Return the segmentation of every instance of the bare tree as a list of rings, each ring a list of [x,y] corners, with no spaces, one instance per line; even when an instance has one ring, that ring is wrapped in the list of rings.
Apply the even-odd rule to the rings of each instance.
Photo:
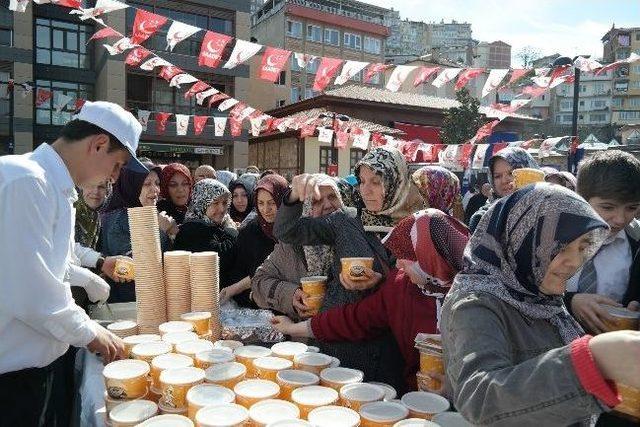
[[[521,61],[522,68],[526,68],[530,67],[535,60],[540,58],[542,55],[540,51],[532,46],[525,46],[516,53],[516,57]]]

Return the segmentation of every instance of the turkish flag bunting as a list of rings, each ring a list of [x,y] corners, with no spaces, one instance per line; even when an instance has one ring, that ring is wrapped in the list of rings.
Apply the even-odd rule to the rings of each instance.
[[[10,0],[9,5],[9,10],[15,11],[16,12],[23,13],[26,11],[26,7],[27,7],[31,0]]]
[[[348,132],[338,131],[340,132],[336,132],[336,147],[339,149],[343,149],[347,147],[347,145],[349,138],[349,134]]]
[[[106,27],[94,33],[91,38],[87,41],[87,45],[91,40],[105,39],[103,38],[114,37],[118,37],[122,38],[123,36],[122,34],[110,27]]]
[[[316,131],[316,125],[317,124],[313,123],[311,124],[303,125],[300,129],[300,136],[301,138],[310,137],[314,135]]]
[[[468,168],[471,160],[471,155],[473,151],[474,145],[470,144],[463,144],[462,147],[461,151],[459,153],[459,166],[460,166],[465,169]]]
[[[373,63],[368,66],[366,70],[365,69],[364,83],[369,83],[374,76],[384,71],[392,66],[391,64],[377,63]]]
[[[83,106],[85,104],[86,100],[78,98],[77,98],[75,102],[75,110],[76,112],[80,110]]]
[[[141,64],[140,67],[143,70],[147,71],[151,71],[155,69],[156,67],[161,66],[167,66],[172,65],[172,64],[165,60],[159,57],[155,56]]]
[[[380,133],[376,132],[372,134],[372,141],[373,147],[377,147],[381,146],[386,145],[387,141],[386,138]]]
[[[198,115],[194,116],[194,131],[195,135],[201,135],[204,130],[206,126],[208,120],[208,116],[196,116]]]
[[[259,74],[259,78],[273,82],[277,80],[291,53],[291,51],[271,47],[267,47],[263,56]]]
[[[173,21],[167,33],[167,50],[172,51],[176,44],[190,37],[201,30],[199,27],[197,27],[177,21]]]
[[[498,87],[510,70],[506,69],[494,69],[491,70],[483,88],[482,93],[483,98]]]
[[[369,63],[368,62],[354,61],[347,61],[342,68],[340,75],[336,79],[334,83],[337,85],[342,85],[362,71]]]
[[[166,131],[166,124],[172,113],[168,112],[157,112],[156,114],[155,112],[156,125],[156,129],[157,133],[162,134]]]
[[[417,86],[427,81],[430,77],[434,75],[439,71],[440,71],[441,67],[427,67],[421,66],[419,69],[414,80],[414,86]]]
[[[196,94],[212,87],[208,84],[202,81],[197,81],[185,94],[183,98],[188,99],[192,97]]]
[[[227,117],[214,117],[214,134],[216,137],[220,137],[224,135],[225,129],[226,129]]]
[[[338,70],[344,61],[341,59],[335,58],[331,58],[323,57],[321,62],[318,68],[313,86],[313,90],[319,92],[323,91],[328,85],[330,81],[336,74]]]
[[[46,102],[50,100],[52,97],[52,92],[48,90],[40,88],[38,88],[36,94],[36,105],[37,107],[42,105]]]
[[[229,123],[231,135],[235,137],[240,136],[242,131],[242,120],[241,113],[247,108],[246,104],[242,102],[238,102],[229,112]]]
[[[536,98],[547,92],[548,88],[535,86],[531,85],[533,86],[528,86],[524,87],[521,93],[523,95],[528,95],[532,97],[530,98]]]
[[[437,76],[432,83],[432,85],[438,88],[442,87],[445,84],[451,81],[459,75],[463,70],[460,68],[445,68]]]
[[[208,108],[211,108],[213,104],[227,99],[229,98],[229,95],[222,93],[216,93],[210,98],[208,104]]]
[[[489,144],[478,144],[473,158],[471,167],[474,169],[479,169],[483,168],[485,161],[487,152],[489,148]]]
[[[61,6],[63,6],[76,9],[80,8],[82,4],[81,0],[35,0],[35,3],[39,4],[52,3]]]
[[[224,50],[227,45],[233,38],[233,37],[211,31],[207,31],[202,43],[198,62],[200,66],[205,66],[213,68],[218,67],[221,61]]]
[[[220,92],[216,89],[214,88],[210,88],[206,90],[195,94],[196,100],[198,105],[203,105],[205,99]]]
[[[593,72],[602,67],[602,64],[594,59],[590,58],[585,58],[581,56],[574,60],[574,66],[584,72]]]
[[[404,65],[398,65],[392,72],[386,85],[386,89],[396,92],[399,90],[409,74],[417,68],[416,66]]]
[[[474,137],[470,141],[470,143],[476,143],[484,138],[489,136],[493,133],[493,129],[500,123],[500,120],[494,120],[485,124],[478,129]]]
[[[146,11],[142,9],[138,9],[134,21],[131,38],[132,44],[140,44],[149,38],[161,27],[167,22],[168,18]]]
[[[125,64],[131,66],[139,66],[145,58],[146,58],[152,53],[143,47],[136,47],[126,56]]]
[[[484,68],[470,68],[462,71],[459,75],[455,85],[455,90],[459,90],[466,86],[468,82],[480,75],[485,71]]]
[[[528,69],[513,69],[508,83],[506,85],[508,86],[525,76],[530,70]]]
[[[134,48],[135,46],[129,38],[124,37],[115,42],[113,45],[105,44],[102,45],[107,49],[108,53],[112,56],[120,54],[127,50]]]
[[[432,158],[434,162],[438,160],[440,156],[440,152],[441,152],[446,148],[446,144],[434,144],[432,148]]]
[[[236,43],[227,63],[222,67],[226,69],[231,69],[244,62],[256,54],[257,54],[260,49],[261,51],[262,45],[254,43],[239,39],[236,39]]]
[[[176,114],[176,134],[180,136],[183,136],[187,134],[188,127],[190,119],[189,115],[180,114]]]
[[[178,67],[177,67],[173,65],[168,65],[170,66],[163,66],[158,76],[164,79],[168,82],[169,82],[176,76],[180,74],[184,73],[184,71]]]

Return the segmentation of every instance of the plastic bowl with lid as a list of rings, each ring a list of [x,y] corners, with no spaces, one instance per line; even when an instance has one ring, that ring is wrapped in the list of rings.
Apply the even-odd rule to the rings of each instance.
[[[437,424],[443,427],[472,427],[472,424],[467,421],[460,413],[456,412],[443,412],[433,416],[432,421]]]
[[[409,419],[402,420],[394,424],[393,427],[443,427],[431,421],[420,418],[407,418]]]
[[[306,353],[299,354],[294,357],[294,368],[314,373],[314,374],[319,375],[321,371],[331,366],[333,361],[333,357],[325,354],[312,352],[304,352]]]
[[[194,423],[188,418],[184,416],[171,414],[167,414],[165,415],[161,415],[155,416],[145,421],[138,425],[138,427],[194,427]]]
[[[199,427],[226,427],[245,426],[249,418],[249,411],[244,407],[240,405],[232,403],[213,405],[200,409],[196,414],[196,422]]]
[[[140,360],[120,360],[109,363],[103,370],[103,375],[105,382],[105,386],[109,396],[113,399],[135,399],[145,396],[147,392],[147,379],[150,369],[148,362]]]
[[[320,374],[321,384],[339,391],[344,385],[358,383],[362,383],[364,376],[363,372],[355,369],[340,367],[331,367],[323,370]]]
[[[297,406],[290,402],[278,399],[268,399],[259,402],[251,406],[249,410],[249,416],[255,427],[264,427],[276,421],[299,418],[300,412]]]
[[[359,411],[360,407],[366,403],[382,401],[384,399],[385,393],[384,389],[380,386],[364,383],[358,383],[354,384],[348,384],[342,387],[339,392],[341,400],[341,404],[346,407]]]
[[[397,422],[408,417],[409,411],[405,406],[399,403],[391,402],[373,402],[362,405],[359,411],[361,418],[361,427],[384,427],[391,426]]]
[[[125,349],[126,357],[131,357],[130,353],[132,348],[137,344],[148,342],[159,341],[161,340],[161,336],[157,334],[140,334],[136,335],[133,335],[123,338],[123,341],[125,345]]]
[[[122,403],[114,407],[109,413],[109,418],[113,427],[132,427],[158,414],[158,407],[156,403],[146,400],[134,400],[128,402]]]
[[[195,354],[195,366],[202,369],[206,369],[210,367],[217,364],[226,363],[235,361],[235,357],[232,352],[228,349],[218,348],[214,348],[211,350],[203,351]]]
[[[338,401],[339,397],[338,392],[331,388],[327,387],[314,385],[315,386],[307,386],[298,388],[292,391],[291,396],[291,400],[299,407],[302,418],[306,418],[311,411],[316,408],[329,405],[335,405]]]
[[[201,352],[213,350],[213,343],[210,341],[202,339],[196,339],[198,340],[187,341],[181,342],[175,345],[175,349],[176,353],[183,354],[193,358],[195,361],[196,354]]]
[[[150,364],[155,357],[164,354],[170,353],[172,350],[172,346],[168,343],[161,341],[155,341],[153,342],[149,342],[137,344],[131,349],[131,356],[135,359],[142,360]]]
[[[255,371],[253,365],[253,360],[257,359],[257,358],[270,356],[273,354],[271,350],[265,347],[252,345],[245,346],[239,347],[234,350],[234,354],[237,362],[241,363],[246,366],[247,370],[247,378],[255,378]]]
[[[237,383],[233,390],[236,395],[236,402],[248,409],[254,404],[260,401],[268,399],[275,399],[279,397],[280,392],[280,388],[278,384],[272,381],[257,379],[250,379]]]
[[[318,376],[310,372],[297,370],[282,370],[276,376],[276,382],[281,386],[281,398],[287,400],[291,400],[291,395],[292,391],[298,388],[306,386],[317,385],[319,384],[320,380]]]
[[[308,420],[316,427],[357,427],[360,423],[360,418],[359,414],[351,409],[333,405],[331,406],[326,406],[314,409],[308,414]]]
[[[159,410],[160,410],[160,414],[171,414],[187,416],[187,409],[186,407],[182,408],[175,408],[165,405],[160,401],[158,404]]]
[[[397,395],[397,390],[396,392],[395,388],[388,384],[380,382],[368,382],[368,384],[373,384],[382,387],[385,392],[385,396],[383,400],[386,401],[390,401],[396,399]]]
[[[182,342],[197,340],[199,336],[194,332],[186,331],[188,332],[174,332],[165,334],[162,336],[162,340],[171,344],[174,350],[176,345]]]
[[[181,320],[188,322],[193,324],[194,332],[199,335],[203,335],[207,333],[210,328],[209,326],[212,315],[210,312],[188,312],[190,313],[185,313],[180,316]]]
[[[285,420],[282,420],[271,423],[265,427],[315,427],[309,421],[300,419],[289,419]]]
[[[170,333],[183,332],[193,332],[194,328],[192,323],[184,321],[169,321],[159,325],[158,329],[162,335]]]
[[[233,391],[225,387],[213,384],[199,384],[189,389],[186,396],[188,404],[188,417],[194,421],[198,410],[204,407],[212,405],[230,403],[235,403],[235,395]]]
[[[245,380],[247,370],[246,366],[238,362],[229,362],[211,366],[205,370],[205,380],[206,382],[215,384],[232,389],[240,382]]]
[[[205,377],[205,371],[199,368],[191,367],[168,369],[161,372],[160,379],[162,394],[161,403],[166,406],[173,408],[186,408],[187,404],[186,395],[189,389],[194,386],[203,382]]]
[[[276,381],[276,377],[277,373],[283,370],[287,370],[293,368],[293,362],[285,358],[270,356],[258,358],[253,360],[253,366],[255,374],[257,378],[264,379],[272,381]]]
[[[409,416],[412,418],[420,418],[430,420],[433,415],[447,411],[450,407],[450,404],[447,399],[437,394],[420,391],[406,393],[401,399],[402,403],[409,409]]]
[[[237,348],[244,346],[244,345],[241,341],[233,340],[219,340],[215,342],[214,343],[214,348],[224,348],[233,351]]]
[[[274,344],[271,348],[274,355],[291,360],[292,362],[296,355],[301,354],[307,352],[308,348],[306,344],[298,342],[290,341],[285,341]]]
[[[160,379],[159,378],[161,372],[167,369],[171,369],[189,367],[193,366],[193,359],[187,356],[173,353],[169,353],[155,356],[151,362],[151,369],[152,387],[157,390],[161,389]]]

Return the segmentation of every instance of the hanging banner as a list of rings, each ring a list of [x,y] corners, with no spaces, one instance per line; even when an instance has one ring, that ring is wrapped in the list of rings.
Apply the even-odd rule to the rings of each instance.
[[[300,138],[304,138],[313,136],[315,134],[316,130],[316,124],[311,123],[313,124],[309,124],[303,125],[300,129]]]
[[[517,81],[529,73],[530,69],[513,69],[508,83],[505,85],[509,86]]]
[[[42,106],[45,102],[47,102],[51,99],[52,95],[52,92],[48,90],[42,88],[38,88],[36,92],[36,99],[35,103],[36,107]]]
[[[141,69],[147,71],[151,71],[155,68],[159,66],[168,66],[172,65],[172,64],[162,58],[155,56],[154,57],[141,64],[140,67]]]
[[[60,113],[68,104],[75,97],[67,95],[58,92],[56,98],[57,98],[54,102],[54,107],[56,111],[56,112]]]
[[[180,74],[173,77],[170,83],[170,87],[176,87],[180,89],[182,84],[187,84],[197,82],[199,79],[189,74],[185,73],[184,74]]]
[[[486,154],[489,148],[489,144],[477,144],[476,150],[473,158],[472,165],[472,169],[482,169],[484,165],[485,161]]]
[[[640,60],[640,56],[633,51],[628,58],[621,60],[608,64],[596,71],[595,75],[600,75],[607,72],[607,71],[616,69],[624,64],[629,64]]]
[[[217,138],[218,137],[224,136],[226,126],[227,118],[228,117],[214,117],[214,134]]]
[[[136,45],[132,43],[130,39],[125,37],[121,39],[112,45],[104,44],[103,45],[111,56],[117,55],[122,53],[127,50],[134,48]]]
[[[318,127],[318,131],[319,133],[318,138],[319,142],[327,143],[331,143],[332,141],[334,130],[330,128],[320,127]]]
[[[159,74],[159,77],[163,78],[165,81],[170,82],[176,76],[185,72],[180,68],[174,65],[163,66]]]
[[[388,82],[385,89],[396,92],[400,89],[402,85],[411,72],[418,68],[417,66],[404,65],[400,65],[395,67],[391,74]]]
[[[158,134],[163,134],[166,130],[166,125],[168,120],[172,114],[173,113],[165,112],[157,112],[156,114],[155,112],[156,126],[156,130]]]
[[[262,47],[262,45],[254,43],[239,39],[236,39],[236,43],[228,61],[222,68],[228,69],[232,69],[241,64],[256,54]]]
[[[345,149],[347,146],[349,139],[349,132],[339,131],[337,132],[336,133],[336,147],[339,149]]]
[[[230,98],[227,94],[221,93],[216,93],[209,99],[208,104],[208,108],[211,108],[213,104]]]
[[[391,64],[377,63],[372,63],[366,68],[364,79],[364,83],[370,83],[373,77],[383,72],[392,66]]]
[[[264,117],[260,116],[262,117],[250,118],[251,132],[252,136],[256,137],[260,135],[262,124],[264,120]]]
[[[233,37],[211,31],[207,31],[202,43],[198,63],[201,66],[206,66],[212,68],[217,68],[221,61],[224,50],[227,45],[233,38]]]
[[[310,62],[314,61],[317,57],[312,55],[301,53],[294,53],[294,57],[296,61],[299,68],[304,69],[305,69]]]
[[[242,133],[242,123],[237,117],[229,116],[229,120],[230,135],[233,137],[239,137]]]
[[[128,5],[119,1],[115,0],[96,0],[95,7],[86,9],[73,10],[68,13],[71,15],[77,15],[80,20],[84,21],[88,19],[94,19],[101,24],[105,25],[104,24],[103,19],[97,18],[103,14],[127,8],[129,7]]]
[[[147,58],[151,53],[150,51],[143,47],[136,47],[128,54],[125,60],[125,64],[131,66],[140,66],[143,60]]]
[[[223,112],[234,106],[240,102],[238,100],[233,98],[229,98],[224,101],[218,106],[218,110],[222,112]]]
[[[259,78],[275,83],[278,79],[282,70],[290,56],[291,51],[271,47],[267,47],[263,56],[259,72]]]
[[[215,88],[211,88],[199,93],[195,94],[197,104],[199,105],[203,105],[205,99],[209,97],[218,93],[220,92]]]
[[[497,89],[508,73],[510,71],[507,69],[494,69],[491,70],[483,88],[481,97],[483,98],[493,91]]]
[[[86,100],[78,98],[77,98],[75,102],[75,110],[76,112],[80,111],[80,110],[83,106],[85,104]]]
[[[462,68],[446,68],[441,71],[431,84],[439,89],[445,84],[453,80],[462,70]]]
[[[352,147],[364,150],[368,150],[369,147],[370,131],[364,129],[358,128],[352,128],[351,132],[352,142]]]
[[[190,115],[180,114],[176,114],[176,134],[179,136],[185,136],[187,133],[189,122]]]
[[[380,133],[378,132],[374,132],[371,138],[372,144],[374,148],[377,147],[385,145],[387,142],[386,138]]]
[[[532,98],[536,98],[542,95],[548,91],[548,89],[543,87],[529,86],[525,86],[522,90],[521,94],[519,95],[528,95]]]
[[[461,149],[459,153],[458,166],[463,169],[468,169],[470,164],[471,159],[471,155],[475,146],[476,145],[470,144],[463,144]]]
[[[119,32],[110,27],[104,27],[106,28],[101,29],[94,33],[91,37],[87,42],[87,44],[91,41],[93,40],[97,40],[112,37],[118,37],[122,38],[124,36]]]
[[[142,9],[137,9],[133,25],[131,40],[133,44],[140,44],[148,39],[161,27],[169,20],[166,17],[149,12]]]
[[[200,28],[177,21],[173,21],[167,33],[167,45],[166,50],[172,51],[177,44],[178,43],[190,37],[195,34],[201,30]]]
[[[469,142],[469,143],[473,144],[489,136],[493,133],[493,129],[500,123],[500,120],[494,120],[485,124],[478,129],[475,135]]]
[[[35,0],[33,1],[37,4],[45,4],[52,3],[61,6],[63,6],[77,9],[81,7],[82,1],[80,0]]]
[[[468,82],[474,79],[478,76],[484,73],[485,69],[483,68],[469,68],[463,70],[459,75],[454,88],[457,91],[461,89],[466,86]]]
[[[212,87],[208,84],[202,81],[197,81],[185,94],[183,98],[188,99],[192,97],[196,94],[200,92],[202,92]]]
[[[338,85],[342,85],[362,71],[369,63],[368,62],[352,61],[346,61],[342,69],[340,74],[335,80],[334,84]]]
[[[147,131],[148,123],[151,112],[147,110],[138,110],[138,120],[142,126],[142,130],[146,132]]]
[[[323,57],[317,71],[313,86],[313,90],[318,92],[322,92],[328,85],[331,79],[333,78],[344,61],[342,59],[334,58],[329,58]]]
[[[30,3],[30,0],[10,0],[9,5],[9,10],[16,12],[24,13],[26,10],[27,5]]]
[[[439,163],[445,167],[449,169],[455,169],[458,165],[459,153],[461,149],[461,145],[457,144],[451,144],[447,145],[445,149],[439,153]]]
[[[592,73],[603,66],[601,63],[591,58],[585,58],[581,56],[574,60],[574,66],[584,72],[588,72]]]
[[[437,66],[438,67],[427,67],[423,66],[419,68],[419,69],[414,80],[414,87],[426,82],[430,78],[441,70],[441,67]]]
[[[194,115],[194,131],[195,135],[201,135],[204,130],[206,126],[208,120],[208,116],[200,116],[196,115],[195,117]]]

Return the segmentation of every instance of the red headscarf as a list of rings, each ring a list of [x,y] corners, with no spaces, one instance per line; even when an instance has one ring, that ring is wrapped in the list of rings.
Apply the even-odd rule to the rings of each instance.
[[[271,239],[276,240],[273,234],[273,224],[266,221],[262,216],[257,206],[257,199],[258,191],[261,190],[267,191],[273,198],[278,208],[279,208],[285,195],[289,189],[289,185],[286,179],[280,175],[276,174],[271,174],[265,176],[259,180],[255,188],[256,204],[256,209],[258,221],[263,232]]]
[[[163,167],[160,179],[161,193],[161,197],[170,202],[173,203],[170,198],[168,187],[170,181],[175,174],[179,173],[186,177],[190,183],[189,196],[190,200],[193,184],[193,180],[191,174],[189,170],[185,165],[178,163],[172,163]],[[183,207],[175,205],[176,209],[186,211],[188,204]]]

